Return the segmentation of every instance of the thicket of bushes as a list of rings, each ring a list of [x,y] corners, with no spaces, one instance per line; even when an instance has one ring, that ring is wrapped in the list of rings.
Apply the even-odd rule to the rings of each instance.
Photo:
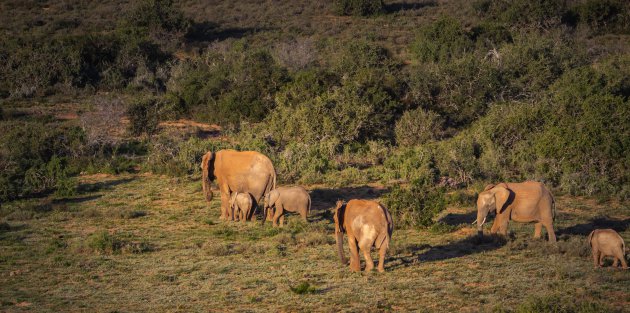
[[[392,186],[402,181],[406,187],[393,187],[385,201],[403,225],[427,226],[448,200],[444,192],[484,181],[535,179],[570,194],[611,196],[629,199],[630,111],[630,57],[623,50],[587,49],[587,37],[629,33],[628,3],[612,0],[586,0],[568,4],[556,1],[475,1],[471,7],[478,17],[466,23],[444,15],[420,28],[408,49],[410,60],[402,61],[373,38],[308,40],[308,62],[290,62],[286,45],[279,50],[244,38],[220,41],[186,57],[174,58],[174,50],[184,46],[193,24],[167,0],[145,0],[122,19],[112,33],[70,38],[16,38],[0,42],[0,97],[13,99],[71,91],[120,90],[130,95],[125,105],[110,109],[128,116],[132,140],[102,140],[96,123],[87,123],[81,128],[61,130],[51,121],[32,121],[20,126],[10,119],[1,123],[7,130],[1,138],[7,148],[1,149],[3,200],[49,190],[68,190],[70,177],[83,169],[119,172],[138,168],[171,175],[198,175],[200,158],[205,151],[226,148],[257,150],[271,156],[282,183],[325,183],[335,187],[378,180]],[[158,133],[158,121],[182,117],[222,125],[231,140],[174,138]],[[370,15],[383,11],[382,1],[335,1],[339,14]]]

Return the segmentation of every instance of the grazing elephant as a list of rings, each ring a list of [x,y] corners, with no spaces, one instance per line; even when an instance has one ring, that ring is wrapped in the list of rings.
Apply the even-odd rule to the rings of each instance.
[[[347,233],[351,253],[350,262],[350,270],[357,272],[361,270],[358,248],[362,250],[365,258],[366,264],[365,271],[370,271],[375,267],[370,254],[373,245],[379,250],[379,257],[378,272],[384,272],[384,262],[385,254],[389,246],[393,229],[393,224],[391,216],[387,209],[382,205],[374,201],[353,199],[346,204],[342,201],[337,201],[334,215],[337,249],[340,260],[343,265],[347,264],[343,250],[343,232]]]
[[[542,225],[546,228],[550,242],[555,243],[556,237],[553,228],[553,222],[555,218],[555,201],[550,191],[540,182],[527,181],[522,183],[503,183],[487,186],[484,191],[479,194],[477,201],[477,224],[479,235],[483,234],[482,226],[485,222],[488,212],[496,209],[496,217],[491,229],[491,233],[499,233],[507,236],[508,223],[510,219],[517,222],[536,222],[535,227],[534,238],[541,238]]]
[[[247,193],[251,194],[254,200],[253,207],[255,208],[262,199],[263,196],[276,187],[276,173],[272,163],[269,158],[259,152],[251,151],[220,150],[216,152],[207,152],[203,157],[201,166],[202,168],[202,183],[203,191],[207,201],[211,201],[213,197],[211,186],[212,181],[216,179],[221,195],[221,219],[227,220],[231,219],[229,207],[229,197],[232,192]],[[247,218],[254,219],[254,209]]]
[[[252,196],[248,193],[240,193],[235,191],[230,198],[230,206],[232,217],[233,215],[233,220],[241,220],[244,224],[252,209],[253,205],[253,201]]]
[[[311,204],[310,194],[301,186],[296,186],[292,187],[279,187],[269,192],[264,198],[264,211],[262,223],[264,223],[269,211],[274,212],[272,219],[273,223],[273,226],[278,226],[277,223],[280,219],[280,226],[284,226],[284,212],[286,211],[299,213],[302,217],[304,221],[307,221],[307,216],[310,212]],[[275,211],[269,209],[273,209],[275,206]]]
[[[617,267],[620,260],[623,269],[629,269],[625,257],[625,244],[623,238],[615,231],[611,229],[596,229],[589,234],[588,238],[588,242],[591,247],[594,264],[595,268],[603,266],[603,259],[607,256],[612,256],[614,259],[613,267]]]

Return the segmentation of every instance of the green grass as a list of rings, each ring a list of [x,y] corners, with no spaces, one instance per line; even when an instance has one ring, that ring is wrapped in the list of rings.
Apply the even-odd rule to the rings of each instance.
[[[198,181],[171,179],[159,176],[127,176],[128,180],[107,190],[78,195],[83,201],[50,203],[46,198],[3,204],[0,220],[0,274],[0,310],[9,312],[86,310],[111,311],[201,311],[207,310],[336,311],[387,311],[392,310],[534,312],[596,312],[604,310],[620,310],[627,305],[630,271],[602,269],[594,271],[579,225],[587,225],[599,215],[618,220],[628,219],[630,212],[626,203],[600,205],[589,199],[559,197],[557,229],[569,229],[574,233],[560,233],[557,247],[540,240],[532,240],[533,225],[511,224],[509,238],[474,238],[475,229],[469,225],[450,226],[440,224],[433,229],[395,229],[384,274],[352,273],[337,260],[330,215],[315,211],[309,224],[303,223],[297,215],[288,215],[286,227],[280,229],[258,223],[227,223],[219,221],[218,196],[208,208],[200,193],[191,193]],[[113,209],[109,204],[120,202],[120,195],[132,195],[116,207],[131,212],[141,207],[145,215],[134,219],[108,213]],[[116,180],[122,177],[81,177],[83,183]],[[33,212],[30,218],[14,218],[19,211]],[[331,200],[313,198],[315,208]],[[620,233],[629,243],[630,230]],[[448,210],[471,211],[471,206]]]

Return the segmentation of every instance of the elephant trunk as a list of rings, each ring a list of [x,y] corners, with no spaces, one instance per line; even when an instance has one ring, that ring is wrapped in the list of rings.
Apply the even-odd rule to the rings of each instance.
[[[340,261],[344,266],[347,262],[347,261],[344,255],[343,248],[343,233],[339,231],[336,232],[336,236],[337,252],[340,259]]]
[[[483,209],[478,209],[476,223],[477,221],[477,227],[478,235],[482,236],[483,234],[483,225],[485,222],[487,217],[488,211]]]

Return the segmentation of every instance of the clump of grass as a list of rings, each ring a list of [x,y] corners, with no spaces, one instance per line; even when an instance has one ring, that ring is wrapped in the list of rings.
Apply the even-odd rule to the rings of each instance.
[[[148,243],[142,240],[131,240],[123,239],[121,235],[115,234],[111,234],[106,231],[102,231],[91,234],[86,240],[86,243],[90,250],[95,253],[100,254],[132,253],[137,254],[153,251],[154,247]]]
[[[231,240],[235,239],[237,233],[234,229],[227,225],[223,225],[212,231],[213,235],[216,237],[223,238],[221,239]]]
[[[314,288],[316,287],[309,285],[311,284],[307,282],[303,282],[294,287],[290,286],[290,289],[293,293],[302,295],[303,294],[313,294],[317,292],[317,288]]]
[[[334,238],[330,235],[324,234],[326,233],[317,232],[313,232],[311,233],[306,233],[301,236],[300,241],[301,241],[307,246],[332,245],[335,241]]]
[[[91,234],[87,239],[87,245],[93,252],[101,254],[110,254],[114,253],[119,252],[123,244],[121,240],[110,234],[106,231],[102,231]]]
[[[513,310],[501,309],[495,311],[500,312],[529,313],[545,312],[564,313],[580,313],[603,312],[616,312],[615,310],[603,304],[596,302],[585,301],[575,302],[574,299],[565,298],[561,298],[557,296],[544,296],[546,297],[532,298],[521,304]]]

